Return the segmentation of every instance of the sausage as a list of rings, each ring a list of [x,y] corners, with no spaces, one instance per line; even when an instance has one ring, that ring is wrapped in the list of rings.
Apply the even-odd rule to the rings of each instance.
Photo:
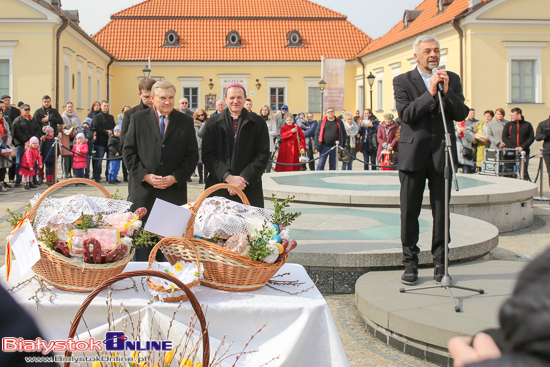
[[[89,238],[84,241],[82,247],[83,245],[84,255],[84,261],[87,263],[99,264],[102,262],[101,253],[101,246],[99,242],[95,239],[93,238]],[[92,253],[90,255],[90,245],[93,245]]]
[[[61,240],[59,240],[55,243],[54,248],[54,250],[59,253],[69,258],[71,257],[70,254],[69,249],[66,242]]]
[[[110,263],[118,261],[122,259],[126,254],[127,249],[127,245],[125,243],[121,243],[120,245],[113,249],[106,255],[105,259],[106,263]]]

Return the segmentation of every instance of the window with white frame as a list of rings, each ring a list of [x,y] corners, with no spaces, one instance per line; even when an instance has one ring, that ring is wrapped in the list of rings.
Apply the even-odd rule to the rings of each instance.
[[[201,99],[201,84],[204,78],[202,77],[179,77],[180,83],[181,98],[187,98],[189,102],[188,109],[195,110],[202,107]]]
[[[511,94],[512,102],[516,103],[521,102],[533,103],[536,102],[535,96],[536,94],[535,87],[536,83],[535,76],[535,60],[512,60],[511,70],[512,68],[511,77]]]
[[[92,79],[91,75],[88,75],[88,109],[91,110],[92,108],[93,98],[92,93],[93,95],[93,86]]]
[[[542,49],[548,45],[548,41],[504,41],[503,43],[508,52],[508,103],[542,103]]]
[[[378,111],[382,111],[384,107],[383,106],[383,68],[378,68],[373,70],[373,74],[374,73],[376,77],[375,81],[376,95],[376,110]]]
[[[361,110],[361,117],[362,115],[362,110],[363,112],[365,108],[364,105],[364,87],[365,86],[361,85],[357,87],[357,97],[358,95],[357,108],[360,112]]]
[[[70,68],[67,64],[64,67],[64,94],[63,105],[68,101],[70,101]]]
[[[321,111],[321,91],[319,87],[318,86],[316,87],[308,87],[308,110],[306,111],[313,113],[320,113]]]
[[[83,90],[82,92],[83,87],[82,78],[82,71],[78,71],[77,74],[77,107],[78,109],[82,109],[83,107],[82,102],[82,98]]]
[[[13,51],[18,41],[14,40],[0,40],[0,94],[5,94],[12,95],[13,87],[13,66],[14,62]]]
[[[268,97],[268,104],[273,112],[277,112],[276,111],[281,109],[282,105],[287,104],[288,106],[287,99],[288,83],[289,77],[266,77],[269,92]],[[300,107],[294,106],[289,106],[289,111],[295,110]]]
[[[189,102],[189,108],[192,110],[197,110],[195,109],[199,108],[198,93],[199,88],[195,87],[186,87],[182,88],[182,97],[187,98]]]
[[[96,69],[97,80],[96,81],[96,92],[97,96],[96,100],[100,102],[102,101],[101,94],[101,87],[102,89],[101,80],[101,75],[103,71],[103,69],[98,67]]]
[[[9,60],[0,60],[0,95],[4,95],[5,94],[9,95],[10,93],[10,85],[9,81],[10,77],[10,71],[9,73],[10,67]]]

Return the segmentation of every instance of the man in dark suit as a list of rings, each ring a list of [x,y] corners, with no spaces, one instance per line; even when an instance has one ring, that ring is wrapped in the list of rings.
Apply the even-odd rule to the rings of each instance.
[[[443,142],[445,138],[444,128],[437,93],[437,85],[442,81],[444,89],[442,95],[448,130],[451,134],[453,158],[456,162],[456,141],[453,120],[461,121],[467,116],[469,110],[464,101],[459,75],[443,70],[434,70],[439,65],[440,55],[439,42],[432,36],[420,36],[415,41],[413,47],[417,68],[396,77],[393,82],[397,110],[402,121],[399,148],[399,174],[401,185],[400,197],[401,207],[401,237],[405,272],[402,277],[402,283],[409,285],[416,285],[417,279],[419,227],[418,218],[420,214],[426,178],[430,192],[430,201],[433,219],[432,253],[434,260],[434,279],[439,282],[444,277],[444,262],[445,190],[444,175],[445,155]]]
[[[202,142],[202,160],[209,173],[206,183],[206,188],[219,183],[227,183],[235,186],[244,191],[251,205],[264,208],[263,190],[261,178],[269,158],[269,138],[267,126],[263,119],[254,113],[249,112],[243,107],[246,99],[246,92],[243,86],[239,84],[231,84],[226,90],[224,98],[228,107],[220,114],[216,114],[210,117],[206,124]],[[222,196],[237,201],[241,201],[232,190],[218,190],[211,196]]]
[[[131,211],[141,207],[146,207],[148,212],[144,219],[146,221],[156,199],[161,199],[177,205],[184,205],[187,201],[187,180],[193,172],[198,161],[198,150],[193,118],[174,109],[174,105],[176,90],[172,83],[165,81],[159,81],[152,86],[153,107],[133,114],[130,122],[123,149],[124,160],[130,174],[132,185],[128,200],[133,203]],[[146,248],[141,248],[136,251],[136,260],[141,261],[147,260],[150,250]]]
[[[151,90],[152,86],[156,83],[156,80],[151,78],[145,78],[140,81],[138,88],[138,94],[141,100],[140,103],[124,113],[121,127],[121,131],[120,144],[122,148],[124,145],[124,140],[129,128],[130,123],[130,119],[133,114],[140,111],[147,109],[153,105],[153,101],[151,97]],[[126,182],[128,182],[128,173],[124,162],[123,160],[122,165],[124,180]],[[131,189],[131,180],[128,186],[129,193]]]

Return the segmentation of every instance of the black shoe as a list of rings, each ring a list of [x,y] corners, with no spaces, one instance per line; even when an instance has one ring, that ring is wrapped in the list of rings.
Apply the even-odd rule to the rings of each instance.
[[[128,182],[128,178],[124,178],[124,182]]]
[[[418,278],[418,271],[416,267],[410,267],[406,268],[404,273],[401,278],[401,282],[406,285],[416,285]]]
[[[16,183],[18,182],[14,183],[14,187],[18,188],[19,187],[21,186],[21,183]]]
[[[190,178],[186,181],[189,182],[193,182],[191,178]]]
[[[204,183],[202,178],[200,178],[198,183],[200,184],[204,184]]]
[[[445,274],[445,270],[444,266],[440,265],[436,265],[434,268],[434,280],[438,283],[440,283],[442,280]]]
[[[29,183],[29,187],[33,189],[37,188],[37,186],[33,183]]]
[[[116,183],[115,181],[108,181],[108,184],[113,185],[117,184]]]
[[[120,183],[121,183],[121,181],[117,179],[116,178],[113,182],[117,184]]]
[[[3,184],[4,189],[5,188],[12,188],[12,186],[5,182]]]
[[[29,183],[26,183],[24,187],[25,190],[30,190],[31,188]]]
[[[100,183],[101,179],[99,178],[95,178],[97,179],[94,179],[96,183]]]

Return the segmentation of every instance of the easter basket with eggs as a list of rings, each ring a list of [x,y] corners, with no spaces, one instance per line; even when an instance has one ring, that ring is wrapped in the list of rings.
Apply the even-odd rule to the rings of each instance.
[[[105,280],[122,272],[135,253],[134,248],[141,239],[141,217],[147,212],[143,207],[133,213],[128,211],[131,203],[123,200],[112,199],[110,193],[95,181],[77,178],[65,180],[52,186],[31,201],[32,206],[27,218],[32,221],[33,228],[38,240],[40,258],[31,269],[41,278],[58,289],[77,292],[90,292]],[[98,188],[105,197],[91,197],[81,194],[59,198],[47,197],[60,188],[71,184],[86,184]]]
[[[258,289],[265,285],[271,278],[288,260],[288,252],[296,246],[296,241],[290,241],[288,226],[300,213],[285,214],[284,209],[288,203],[288,199],[282,205],[274,198],[274,210],[252,207],[243,192],[234,186],[218,183],[203,192],[192,206],[193,214],[186,229],[185,238],[194,245],[200,261],[204,266],[204,275],[201,284],[212,288],[229,291],[249,291]],[[160,249],[172,265],[180,260],[192,261],[193,253],[176,244],[165,246]],[[243,204],[220,197],[207,197],[218,189],[233,189],[237,193]],[[279,221],[284,217],[284,223]]]

